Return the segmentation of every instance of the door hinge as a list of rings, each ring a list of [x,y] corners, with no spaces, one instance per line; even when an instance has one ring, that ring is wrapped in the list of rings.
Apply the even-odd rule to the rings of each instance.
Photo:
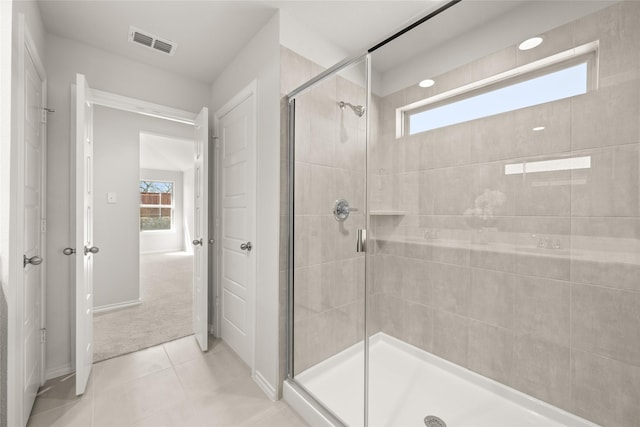
[[[44,219],[42,220],[41,221],[41,231],[42,233],[46,233],[47,230],[46,225],[46,220]]]
[[[40,328],[41,338],[41,343],[46,343],[46,328],[42,328],[41,330]]]
[[[215,148],[220,148],[220,138],[217,136],[213,136],[214,144]]]
[[[42,124],[46,124],[47,122],[47,113],[48,113],[46,109],[42,109],[41,112],[41,122]]]

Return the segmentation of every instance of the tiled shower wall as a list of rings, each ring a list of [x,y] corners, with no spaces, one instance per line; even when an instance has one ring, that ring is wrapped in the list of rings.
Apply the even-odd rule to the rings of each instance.
[[[543,45],[525,53],[512,46],[435,78],[436,86],[426,89],[415,86],[374,101],[373,114],[379,115],[379,141],[372,144],[372,171],[369,178],[373,229],[377,243],[373,263],[372,331],[380,330],[465,367],[605,426],[638,426],[640,418],[640,20],[640,2],[627,1],[543,34]],[[395,108],[598,39],[599,47],[598,88],[587,94],[401,138],[395,139]],[[505,175],[506,164],[589,156],[592,166],[586,169]],[[484,218],[472,215],[469,209],[480,206],[491,212]],[[543,131],[533,132],[535,126],[546,126]]]
[[[294,294],[294,370],[296,374],[362,340],[364,327],[364,257],[355,251],[355,229],[364,227],[365,161],[365,117],[357,117],[350,109],[340,110],[338,101],[344,101],[364,106],[366,93],[364,88],[339,74],[328,79],[296,99],[295,211]],[[283,46],[281,52],[281,86],[283,95],[321,72],[322,68]],[[353,212],[345,222],[337,222],[333,215],[334,202],[340,198],[347,199],[358,212]],[[287,243],[286,201],[284,197],[285,204],[281,207],[281,242]],[[286,248],[281,247],[281,284],[286,283]],[[283,133],[282,165],[287,165],[286,137]],[[286,194],[286,170],[282,170],[282,194]],[[283,99],[283,124],[286,130],[286,105]],[[365,76],[362,68],[362,82]]]

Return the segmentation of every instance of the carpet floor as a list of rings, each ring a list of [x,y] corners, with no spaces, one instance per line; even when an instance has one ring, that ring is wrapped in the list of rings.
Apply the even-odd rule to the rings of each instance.
[[[140,268],[141,304],[135,306],[94,315],[94,362],[111,358],[163,343],[192,334],[192,282],[193,260],[192,256],[184,252],[157,254],[145,254],[140,256]]]

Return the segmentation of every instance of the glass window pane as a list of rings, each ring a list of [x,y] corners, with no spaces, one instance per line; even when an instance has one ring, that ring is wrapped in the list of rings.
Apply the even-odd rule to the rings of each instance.
[[[140,192],[140,201],[141,205],[146,205],[140,207],[140,231],[153,230],[170,230],[172,225],[173,208],[169,207],[159,207],[161,206],[172,206],[173,202],[173,182],[163,181],[141,180],[139,188]],[[158,207],[152,207],[156,204]]]
[[[469,121],[502,113],[587,93],[587,62],[580,64],[504,87],[443,105],[424,111],[410,115],[409,122],[409,134],[413,134]]]

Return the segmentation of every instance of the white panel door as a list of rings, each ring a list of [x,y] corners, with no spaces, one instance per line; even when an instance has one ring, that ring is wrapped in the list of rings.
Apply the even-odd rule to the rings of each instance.
[[[42,370],[42,341],[41,337],[42,289],[43,260],[42,235],[41,223],[42,219],[43,147],[43,83],[28,50],[25,54],[24,82],[25,86],[24,136],[24,182],[23,189],[24,205],[23,270],[24,280],[22,288],[24,305],[22,329],[23,345],[23,380],[24,389],[23,412],[24,420],[28,420],[38,389],[42,382],[41,374]]]
[[[76,316],[76,395],[84,394],[91,371],[93,360],[93,255],[99,251],[93,241],[93,108],[90,98],[90,89],[84,75],[76,74],[76,181],[75,204],[75,231],[76,235],[75,244]]]
[[[208,347],[208,213],[208,175],[207,171],[208,159],[208,110],[205,106],[195,120],[194,167],[194,238],[193,243],[194,247],[193,266],[193,332],[202,351],[206,351]]]
[[[254,317],[255,259],[255,149],[254,96],[250,95],[219,119],[220,152],[222,169],[220,186],[222,203],[221,212],[221,320],[221,336],[249,366],[253,366]]]

